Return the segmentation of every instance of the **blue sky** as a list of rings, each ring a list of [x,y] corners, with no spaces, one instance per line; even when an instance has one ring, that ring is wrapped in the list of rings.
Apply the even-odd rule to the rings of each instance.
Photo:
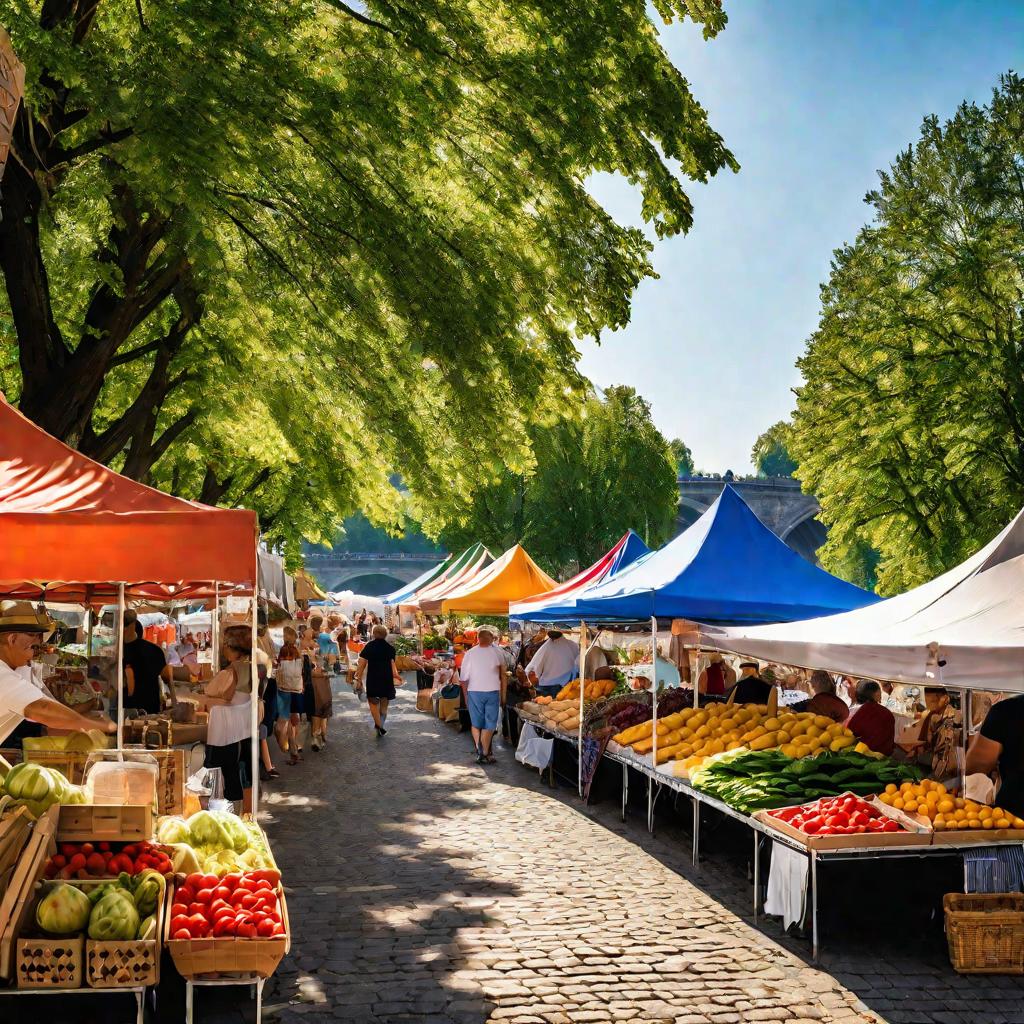
[[[865,0],[725,0],[730,22],[724,32],[708,43],[689,25],[663,29],[663,43],[741,164],[740,173],[723,172],[707,186],[687,185],[695,206],[695,224],[689,235],[656,243],[654,260],[661,279],[643,283],[634,297],[632,323],[622,331],[604,334],[601,345],[581,343],[581,368],[597,385],[630,384],[651,401],[655,420],[667,437],[680,436],[691,446],[699,469],[749,471],[751,444],[761,431],[790,413],[799,376],[794,364],[817,321],[819,284],[827,279],[831,251],[852,238],[871,214],[862,197],[899,150],[915,139],[924,114],[950,115],[964,98],[985,103],[1000,72],[1024,69],[1024,2]],[[601,175],[592,182],[593,192],[621,222],[640,223],[638,197],[624,181]]]

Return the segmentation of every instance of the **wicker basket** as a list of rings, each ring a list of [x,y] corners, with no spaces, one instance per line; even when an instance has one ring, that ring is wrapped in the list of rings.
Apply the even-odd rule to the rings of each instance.
[[[957,972],[967,974],[1024,974],[1024,894],[967,894],[951,893],[944,896],[945,924],[951,963]]]
[[[80,935],[63,938],[47,937],[17,939],[15,946],[15,974],[17,987],[27,989],[58,989],[82,987],[84,938]]]

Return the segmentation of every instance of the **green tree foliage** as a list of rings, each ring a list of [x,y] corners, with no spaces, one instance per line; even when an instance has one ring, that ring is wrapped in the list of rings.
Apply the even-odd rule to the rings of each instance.
[[[538,463],[530,474],[505,473],[489,479],[472,501],[467,501],[462,514],[445,525],[424,521],[428,533],[439,528],[449,549],[457,550],[480,539],[497,554],[519,541],[551,575],[566,576],[588,566],[606,551],[631,527],[653,546],[661,544],[671,536],[678,502],[674,453],[651,420],[649,404],[627,386],[607,388],[603,398],[591,396],[577,415],[569,408],[563,417],[550,424],[534,428],[532,440]]]
[[[835,251],[829,283],[823,287],[820,324],[799,364],[806,382],[799,391],[792,446],[804,484],[820,498],[831,538],[821,554],[827,565],[840,563],[854,546],[864,541],[880,551],[879,589],[890,594],[917,584],[964,559],[1003,527],[1024,503],[1024,311],[1022,300],[1024,264],[1024,83],[1012,73],[1002,78],[987,107],[964,103],[946,124],[927,117],[916,144],[900,154],[868,198],[875,219],[861,231],[855,243]]]
[[[691,450],[681,439],[675,438],[669,442],[669,446],[675,461],[677,468],[677,472],[679,476],[689,476],[694,474],[695,466]]]
[[[272,539],[329,538],[342,515],[360,507],[379,524],[397,521],[402,502],[388,475],[396,468],[424,504],[439,506],[505,461],[514,474],[530,471],[530,419],[551,415],[540,399],[579,390],[574,339],[626,324],[633,290],[652,271],[649,243],[640,230],[618,226],[585,190],[589,173],[621,173],[641,190],[644,216],[660,237],[688,230],[693,209],[682,184],[737,165],[663,50],[644,2],[482,5],[471,0],[272,3],[267,0],[138,0],[9,0],[0,16],[28,70],[28,81],[0,199],[0,260],[8,308],[0,307],[2,385],[23,411],[53,434],[129,474],[202,500],[253,505]],[[656,0],[664,20],[690,18],[712,37],[726,24],[718,0]]]
[[[786,477],[793,476],[797,469],[797,464],[791,456],[788,450],[790,425],[783,421],[779,421],[761,434],[754,443],[751,454],[751,459],[760,477]]]
[[[440,549],[421,533],[417,525],[405,517],[392,533],[374,525],[361,512],[347,518],[329,546],[319,549],[337,552],[382,553],[440,554]]]

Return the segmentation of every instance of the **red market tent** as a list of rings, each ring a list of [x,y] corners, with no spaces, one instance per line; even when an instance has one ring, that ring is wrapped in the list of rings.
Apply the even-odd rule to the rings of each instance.
[[[0,563],[0,594],[11,596],[94,602],[116,597],[121,581],[131,596],[159,599],[210,595],[216,581],[249,593],[256,584],[258,525],[253,511],[220,509],[174,497],[120,475],[63,444],[20,414],[0,396],[0,534],[4,539],[3,559]]]

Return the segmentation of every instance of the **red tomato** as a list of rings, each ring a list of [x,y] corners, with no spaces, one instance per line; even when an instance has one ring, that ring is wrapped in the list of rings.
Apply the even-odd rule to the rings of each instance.
[[[238,907],[242,905],[242,901],[247,897],[251,895],[246,889],[237,888],[232,894],[230,902],[233,906]]]
[[[197,915],[205,918],[207,905],[197,902],[193,902],[188,906],[189,914],[193,916]]]
[[[806,834],[813,835],[818,834],[821,830],[820,819],[814,818],[803,824],[802,829]]]
[[[223,937],[236,935],[236,923],[233,917],[221,917],[214,925],[212,933],[214,937]]]
[[[214,889],[204,888],[197,891],[195,895],[195,902],[203,904],[208,904],[212,901]]]
[[[269,937],[273,936],[276,926],[274,922],[270,919],[264,919],[257,924],[257,932],[260,937]]]
[[[275,925],[273,933],[273,937],[285,936],[285,930],[282,924],[279,923]]]
[[[175,893],[175,902],[173,903],[171,911],[172,915],[183,914],[187,914],[188,910],[188,904],[181,902],[179,893]]]
[[[232,892],[232,888],[222,884],[215,888],[214,893],[214,899],[227,900],[230,898]]]
[[[885,821],[883,828],[883,832],[896,832],[900,830],[900,827],[896,821],[890,819]]]
[[[269,881],[263,878],[259,878],[255,882],[253,889],[254,892],[264,890],[272,891],[274,887]]]
[[[242,879],[242,875],[236,872],[228,874],[221,879],[221,883],[233,889],[237,886],[238,882]]]
[[[76,853],[69,860],[68,865],[74,872],[85,867],[86,863],[86,858],[84,854]]]
[[[872,818],[868,824],[868,831],[873,832],[882,831],[884,824],[880,818]]]
[[[52,858],[52,862],[54,866],[58,869],[64,867],[67,863],[67,858],[61,854],[57,854]]]
[[[219,880],[217,876],[210,874],[202,875],[202,884],[201,888],[215,889],[219,884]]]
[[[80,852],[87,857],[92,854],[95,850],[94,844],[86,842],[81,847]]]
[[[237,925],[236,932],[237,936],[241,938],[257,938],[257,926],[251,923],[244,923]]]
[[[68,843],[62,843],[60,847],[61,853],[65,858],[69,859],[79,852],[78,844]]]
[[[199,873],[191,873],[186,878],[186,885],[195,890],[203,887],[202,883],[204,876]]]
[[[190,926],[190,918],[184,914],[173,914],[170,925],[172,934],[180,929],[188,929]]]
[[[209,930],[209,923],[204,915],[200,913],[195,913],[190,916],[189,921],[189,929],[194,936],[203,936],[207,934]]]
[[[103,852],[108,852],[111,850],[111,846],[109,842],[104,841],[98,843],[98,849]]]
[[[858,810],[850,816],[850,824],[857,826],[863,826],[867,824],[870,819],[866,813]]]
[[[256,883],[251,877],[246,875],[247,876],[242,876],[237,885],[237,889],[243,889],[248,891],[252,891]]]
[[[182,928],[172,933],[172,938],[176,940],[188,940],[192,938],[192,936],[189,930],[184,928]]]
[[[260,900],[254,895],[250,894],[243,897],[240,905],[246,910],[251,910],[255,908]]]

